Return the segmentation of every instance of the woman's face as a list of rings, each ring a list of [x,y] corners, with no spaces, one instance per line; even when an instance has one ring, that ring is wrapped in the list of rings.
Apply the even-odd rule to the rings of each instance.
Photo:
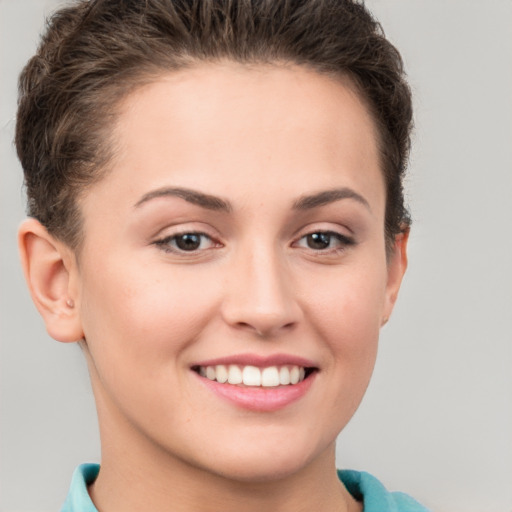
[[[405,265],[404,251],[386,260],[384,229],[385,193],[371,117],[351,87],[299,67],[248,67],[220,63],[170,74],[130,95],[124,102],[114,133],[117,153],[111,171],[84,196],[82,203],[85,239],[79,258],[76,305],[87,344],[90,370],[98,406],[103,443],[111,449],[129,449],[134,458],[151,452],[151,462],[175,461],[231,478],[263,480],[288,475],[324,458],[333,458],[335,438],[357,409],[369,381],[376,355],[379,329],[390,313]]]

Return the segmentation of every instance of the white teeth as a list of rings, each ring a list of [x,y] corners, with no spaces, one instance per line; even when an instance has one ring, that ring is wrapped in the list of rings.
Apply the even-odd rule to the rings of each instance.
[[[243,384],[247,386],[261,386],[261,372],[259,368],[252,366],[244,366],[242,373],[243,380]]]
[[[263,369],[261,373],[261,381],[263,387],[275,387],[280,384],[279,377],[279,372],[276,366],[268,367]]]
[[[236,365],[230,365],[229,368],[229,373],[228,380],[229,384],[241,384],[243,381],[241,368]]]
[[[292,366],[290,372],[290,383],[293,385],[298,383],[299,382],[300,374],[299,367],[295,366]]]
[[[280,385],[284,386],[297,384],[305,379],[305,368],[297,366],[271,366],[263,368],[259,368],[255,366],[223,365],[216,365],[214,366],[199,367],[198,372],[201,376],[205,377],[223,384],[228,383],[234,385],[244,384],[244,386],[263,387],[276,387]]]
[[[290,372],[288,368],[289,367],[284,366],[280,368],[279,373],[279,380],[281,385],[286,385],[290,384]]]
[[[224,383],[228,381],[228,372],[225,365],[218,365],[215,367],[216,373],[216,380],[221,383]]]

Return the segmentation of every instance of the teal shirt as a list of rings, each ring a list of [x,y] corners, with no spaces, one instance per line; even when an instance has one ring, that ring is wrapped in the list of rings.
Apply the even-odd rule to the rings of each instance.
[[[428,510],[406,494],[397,492],[388,492],[382,484],[374,477],[368,473],[349,470],[339,470],[338,476],[350,493],[358,500],[364,502],[364,512],[428,512]],[[74,471],[68,496],[60,512],[98,512],[90,498],[87,489],[87,485],[91,484],[97,477],[100,465],[96,464],[82,464]]]

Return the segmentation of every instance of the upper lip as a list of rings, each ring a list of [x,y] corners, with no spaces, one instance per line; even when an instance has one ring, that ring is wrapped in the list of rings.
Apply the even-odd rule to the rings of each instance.
[[[272,366],[282,366],[286,365],[295,366],[299,366],[307,368],[317,368],[318,366],[311,360],[298,356],[283,353],[264,356],[256,354],[239,354],[216,358],[198,362],[192,365],[194,367],[202,366],[201,367],[221,365],[227,365],[254,366],[262,368]]]

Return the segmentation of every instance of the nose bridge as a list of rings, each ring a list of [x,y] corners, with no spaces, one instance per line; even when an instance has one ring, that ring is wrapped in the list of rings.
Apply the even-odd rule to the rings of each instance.
[[[268,242],[254,244],[249,247],[240,247],[231,264],[229,285],[225,291],[224,312],[224,317],[229,324],[252,330],[260,335],[270,335],[285,327],[289,328],[298,321],[300,310],[293,294],[293,289],[288,281],[290,276],[282,256],[274,244]]]

